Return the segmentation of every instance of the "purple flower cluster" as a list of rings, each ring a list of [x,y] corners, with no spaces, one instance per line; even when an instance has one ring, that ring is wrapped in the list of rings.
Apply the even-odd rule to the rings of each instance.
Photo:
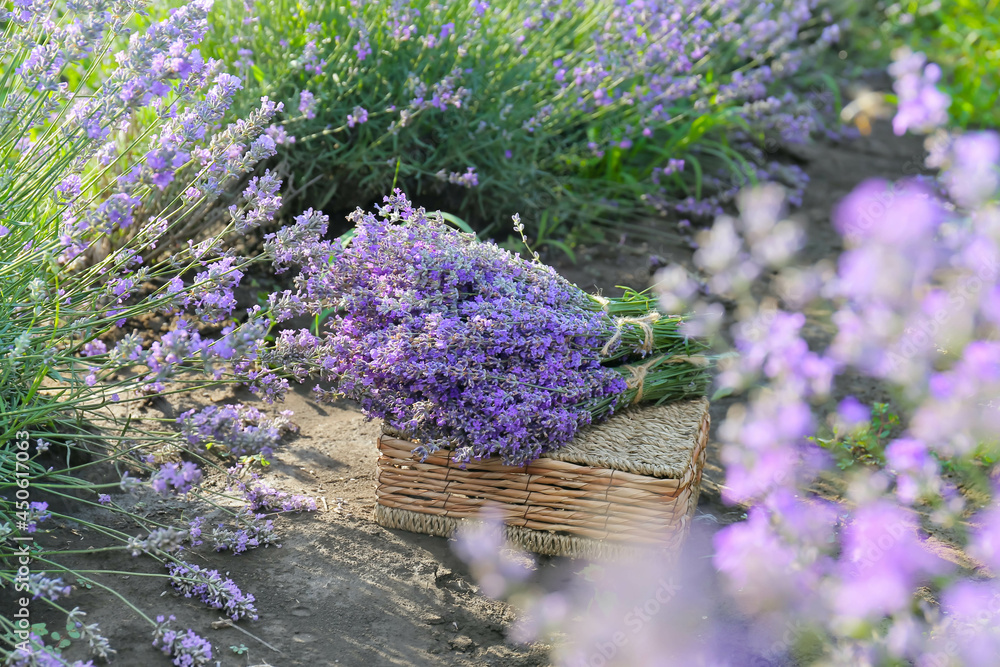
[[[255,599],[252,594],[244,594],[232,580],[221,576],[217,570],[203,569],[196,565],[184,563],[178,561],[165,564],[170,576],[170,582],[174,589],[188,598],[197,598],[211,608],[221,610],[234,621],[244,618],[255,620],[259,617],[254,604]]]
[[[274,419],[268,418],[255,407],[238,404],[220,406],[209,406],[200,410],[190,410],[180,415],[177,420],[182,432],[190,445],[201,447],[221,446],[236,456],[251,456],[259,454],[269,457],[280,441],[283,432],[296,429],[290,421],[291,411],[284,411]]]
[[[29,503],[28,509],[24,520],[25,526],[25,532],[29,533],[33,533],[37,531],[38,525],[48,519],[52,516],[48,509],[48,502],[36,502],[34,501]]]
[[[267,519],[265,514],[256,514],[251,510],[243,509],[236,516],[236,529],[231,529],[222,523],[217,524],[212,533],[215,551],[229,550],[236,555],[261,546],[278,545],[276,536],[274,531],[273,520]]]
[[[196,517],[188,523],[188,536],[191,542],[191,546],[198,546],[204,543],[200,538],[202,534],[202,528],[206,519],[205,515]]]
[[[210,643],[190,629],[183,632],[175,631],[169,626],[177,619],[172,615],[165,617],[161,615],[156,618],[156,627],[154,633],[153,646],[160,649],[166,655],[172,658],[172,664],[178,667],[200,667],[209,665],[213,657],[212,647]]]
[[[898,56],[895,63],[888,69],[895,79],[894,88],[898,98],[898,111],[893,120],[893,130],[898,135],[904,135],[907,131],[924,132],[945,125],[948,121],[948,111],[951,101],[949,96],[936,87],[942,75],[940,67],[934,63],[928,63],[924,54],[904,50]]]
[[[368,120],[368,111],[360,106],[355,106],[352,113],[347,116],[347,127],[352,128],[356,125],[365,124]]]
[[[247,322],[240,326],[230,324],[225,326],[220,337],[213,339],[203,338],[188,319],[180,318],[174,328],[151,342],[144,349],[142,337],[136,333],[124,335],[110,352],[108,362],[112,367],[128,362],[140,364],[150,371],[142,377],[141,390],[150,393],[165,391],[166,383],[175,379],[177,375],[186,371],[203,371],[217,378],[221,377],[223,367],[231,361],[235,367],[252,367],[261,340],[269,325],[269,321],[260,317],[259,308],[250,312]],[[208,307],[219,304],[221,299],[228,301],[225,292],[211,296],[211,286],[204,281],[201,286],[192,290],[193,297]],[[226,276],[221,285],[231,284]]]
[[[69,595],[72,591],[72,587],[68,585],[59,577],[51,578],[47,577],[44,573],[37,572],[30,574],[28,582],[28,590],[32,595],[32,599],[36,599],[42,598],[54,602],[61,598]]]
[[[150,482],[153,489],[164,496],[175,494],[183,495],[189,492],[202,481],[203,475],[199,467],[191,461],[185,461],[178,464],[173,462],[164,464],[151,478]]]
[[[520,465],[570,440],[579,427],[591,422],[591,408],[626,391],[622,375],[601,365],[600,349],[609,336],[609,321],[586,294],[557,275],[550,267],[526,262],[490,243],[482,243],[415,208],[397,191],[375,215],[358,211],[351,216],[357,232],[345,248],[322,247],[333,255],[315,257],[287,246],[290,237],[272,237],[269,248],[274,256],[303,261],[293,302],[319,312],[325,303],[336,303],[338,311],[327,320],[323,336],[310,352],[323,377],[335,379],[339,391],[359,400],[366,414],[418,438],[425,453],[444,445],[455,448],[455,459],[464,461],[500,454],[507,463]],[[298,241],[306,240],[310,234],[300,227]]]
[[[259,477],[253,473],[249,482],[244,482],[234,478],[233,485],[243,496],[247,504],[248,511],[254,513],[259,510],[289,512],[316,511],[317,507],[315,499],[307,496],[293,494],[275,489],[259,481]]]
[[[273,140],[276,145],[292,145],[297,141],[296,137],[288,132],[286,128],[283,125],[273,124],[264,131]]]
[[[191,308],[196,316],[207,322],[213,323],[223,321],[230,317],[236,305],[234,291],[245,274],[234,266],[238,259],[231,257],[225,257],[218,261],[211,263],[206,269],[195,276],[194,283],[181,300],[184,305]]]
[[[251,230],[272,221],[281,205],[281,198],[277,193],[282,182],[270,170],[266,170],[262,177],[253,177],[242,194],[245,201],[244,207],[230,206],[229,211],[233,217],[236,230],[239,234],[244,235]],[[267,134],[257,140],[269,146],[269,150],[273,150],[275,140]]]
[[[307,119],[315,118],[316,113],[315,113],[318,103],[313,93],[307,90],[303,90],[300,94],[300,99],[298,109]]]

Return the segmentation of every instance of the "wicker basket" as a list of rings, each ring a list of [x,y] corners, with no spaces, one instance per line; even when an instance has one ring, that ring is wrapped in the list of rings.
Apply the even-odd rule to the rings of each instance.
[[[583,558],[608,559],[650,547],[674,552],[684,538],[697,501],[709,429],[708,400],[704,399],[627,409],[601,424],[583,429],[571,443],[523,467],[503,466],[497,458],[466,464],[464,468],[450,459],[449,452],[443,450],[421,462],[411,452],[416,445],[387,432],[378,439],[379,456],[375,519],[381,526],[446,537],[452,535],[462,520],[475,519],[486,504],[501,509],[509,541],[536,553]]]

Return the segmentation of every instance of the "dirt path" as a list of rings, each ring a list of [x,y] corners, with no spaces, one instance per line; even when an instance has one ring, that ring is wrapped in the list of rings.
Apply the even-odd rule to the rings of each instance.
[[[318,497],[322,509],[314,514],[279,518],[276,522],[282,545],[237,556],[214,553],[207,544],[187,554],[190,562],[221,571],[257,597],[260,620],[240,625],[261,641],[228,627],[208,629],[220,614],[171,592],[163,580],[139,575],[161,571],[151,558],[133,559],[122,553],[74,556],[72,564],[83,569],[138,570],[134,575],[108,575],[102,578],[151,615],[176,614],[180,627],[191,627],[214,643],[220,665],[328,666],[433,665],[548,665],[545,645],[519,646],[504,640],[513,612],[504,604],[479,596],[446,540],[382,529],[372,521],[376,424],[366,423],[353,405],[317,406],[303,394],[293,394],[281,409],[292,409],[301,432],[279,451],[265,478],[277,488]],[[830,208],[859,182],[870,177],[898,178],[912,172],[923,159],[920,140],[894,138],[883,123],[872,136],[836,146],[818,145],[798,152],[811,178],[802,209],[796,215],[808,223],[810,242],[805,254],[809,259],[831,256],[840,245],[829,224]],[[581,287],[615,294],[614,285],[646,286],[649,280],[651,254],[669,261],[689,261],[691,249],[680,246],[631,245],[627,243],[583,249],[578,266],[558,266]],[[169,661],[150,646],[150,627],[109,593],[77,590],[66,603],[86,609],[89,621],[98,621],[119,652],[116,665],[166,665]],[[723,478],[716,448],[711,448],[700,512],[723,524],[739,519],[740,513],[720,504],[717,487]],[[102,545],[75,525],[64,524],[44,539],[69,549]],[[150,499],[115,497],[123,502],[144,502],[135,511],[176,513],[176,508]],[[713,405],[713,419],[717,425],[729,404],[724,400]],[[219,393],[200,397],[206,404],[233,397]],[[53,619],[34,606],[36,622]],[[228,647],[243,645],[250,650],[239,656]],[[165,407],[168,417],[189,406]],[[555,568],[553,559],[541,559],[540,568]],[[135,534],[135,525],[118,527]]]

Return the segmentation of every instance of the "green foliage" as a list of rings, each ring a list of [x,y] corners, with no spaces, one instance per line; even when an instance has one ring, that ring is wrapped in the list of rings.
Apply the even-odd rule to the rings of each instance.
[[[943,73],[941,88],[952,97],[950,112],[954,124],[963,127],[1000,126],[1000,4],[1000,0],[905,0],[891,3],[881,2],[862,12],[862,22],[868,29],[858,31],[857,43],[867,45],[861,52],[874,55],[884,63],[885,56],[894,48],[904,45],[926,54],[928,60],[941,66]]]
[[[973,503],[984,504],[984,499],[990,498],[994,487],[994,482],[991,478],[991,472],[995,470],[1000,454],[996,442],[988,443],[980,443],[969,455],[955,458],[939,458],[941,469],[944,473],[948,474],[963,491],[965,495],[971,499]]]
[[[833,437],[826,439],[817,437],[812,440],[833,454],[839,469],[845,470],[857,465],[877,466],[881,467],[885,465],[885,447],[900,423],[899,417],[890,410],[890,405],[883,403],[873,403],[871,411],[871,418],[870,422],[846,434],[834,433]]]
[[[767,92],[779,98],[795,88],[782,71],[793,72],[803,88],[821,89],[815,65],[825,47],[819,35],[828,23],[816,16],[803,23],[797,41],[770,49],[757,44],[747,51],[745,35],[709,40],[735,26],[727,11],[708,2],[699,11],[706,27],[692,28],[688,15],[677,24],[679,34],[704,29],[705,40],[692,39],[688,44],[715,43],[703,53],[676,54],[674,60],[692,57],[690,69],[674,79],[691,91],[669,101],[666,117],[650,121],[650,104],[638,103],[663,65],[653,47],[662,37],[655,33],[646,51],[607,58],[608,82],[621,95],[606,104],[590,105],[587,91],[566,84],[577,71],[594,71],[597,48],[608,48],[619,36],[602,33],[617,3],[535,2],[516,0],[492,3],[484,13],[477,2],[435,2],[430,0],[318,3],[266,0],[251,3],[218,1],[203,53],[236,65],[245,87],[231,114],[240,118],[265,95],[286,105],[283,126],[296,142],[279,146],[279,172],[287,176],[286,211],[311,206],[333,213],[369,206],[397,186],[425,207],[454,210],[476,227],[504,235],[511,214],[521,212],[536,243],[571,252],[573,236],[600,234],[588,222],[622,226],[638,215],[669,211],[671,204],[686,198],[719,195],[755,176],[743,153],[779,131],[771,118],[761,118],[744,108],[747,97],[726,87],[782,60],[765,79]],[[812,122],[817,103],[792,95],[782,101],[781,113]],[[461,100],[442,109],[412,104],[415,99],[433,98],[435,86],[445,83]],[[689,171],[671,174],[660,183],[653,173],[671,159],[684,159]],[[316,95],[315,118],[298,110],[302,91]],[[472,166],[479,184],[469,188],[453,181]],[[647,72],[611,61],[629,59],[650,64]],[[367,122],[349,122],[359,107],[367,112]],[[161,0],[153,9],[162,12],[178,0]],[[369,44],[372,52],[359,60],[358,48]],[[758,9],[749,3],[735,11],[747,14]],[[441,37],[445,25],[453,26],[450,36]]]
[[[71,640],[60,633],[54,630],[50,632],[47,628],[47,624],[43,623],[36,623],[31,625],[31,632],[43,639],[47,637],[53,645],[60,649],[64,649],[71,645]],[[80,634],[71,628],[69,623],[67,623],[67,633],[70,637],[79,638]]]
[[[811,439],[833,455],[839,469],[846,470],[859,466],[885,467],[885,449],[892,438],[898,436],[900,429],[900,418],[886,403],[873,403],[870,422],[847,433],[836,431],[830,439],[817,437]],[[999,458],[996,446],[982,442],[970,455],[948,458],[935,455],[943,471],[953,477],[966,492],[975,491],[989,497],[991,485],[988,473]]]

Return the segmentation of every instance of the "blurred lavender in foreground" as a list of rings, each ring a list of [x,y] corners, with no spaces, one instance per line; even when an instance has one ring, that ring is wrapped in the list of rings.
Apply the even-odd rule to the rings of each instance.
[[[695,260],[710,291],[735,303],[735,322],[729,332],[739,355],[725,364],[717,383],[726,391],[750,390],[747,402],[733,406],[718,432],[727,474],[724,498],[751,506],[748,520],[722,530],[715,539],[715,562],[735,600],[753,616],[772,615],[802,624],[801,636],[820,640],[828,664],[890,664],[901,659],[920,665],[987,665],[1000,649],[995,584],[971,580],[954,566],[953,550],[964,546],[987,561],[995,551],[996,509],[977,516],[952,479],[943,476],[943,464],[994,467],[1000,412],[1000,346],[996,342],[1000,228],[996,217],[998,138],[984,133],[950,139],[938,152],[943,199],[924,183],[870,181],[859,186],[834,212],[833,222],[846,244],[834,274],[826,265],[787,267],[798,234],[778,231],[786,225],[767,190],[744,196],[739,223],[723,218],[704,237]],[[885,448],[886,468],[864,467],[849,475],[846,499],[835,502],[816,495],[814,484],[825,477],[831,461],[811,440],[830,423],[859,422],[858,407],[849,401],[832,413],[829,408],[834,382],[848,373],[862,374],[888,386],[906,413],[903,433]],[[898,127],[928,127],[942,120],[934,93],[924,91],[901,100]],[[831,312],[832,338],[824,350],[804,337],[806,310]],[[677,269],[667,268],[659,287],[672,307],[685,302],[676,291],[685,281]],[[759,297],[749,289],[765,269],[777,272],[769,296]],[[939,535],[971,517],[973,529],[947,547]],[[894,72],[905,80],[924,64],[918,57]],[[688,307],[704,313],[712,299]],[[917,84],[903,80],[901,95]],[[978,602],[980,623],[970,622]],[[922,84],[934,82],[931,68]]]
[[[146,3],[135,0],[16,1],[0,8],[5,30],[0,38],[3,103],[0,107],[0,148],[4,155],[0,272],[0,338],[3,453],[19,466],[0,466],[0,485],[17,494],[17,511],[0,512],[0,549],[11,554],[50,517],[112,540],[100,547],[168,560],[201,530],[193,521],[189,531],[154,520],[133,536],[108,528],[118,522],[106,513],[136,517],[111,496],[149,488],[163,495],[215,496],[199,484],[205,475],[194,460],[170,461],[182,440],[180,434],[137,414],[131,407],[157,394],[179,395],[251,378],[270,322],[259,307],[238,315],[236,294],[248,268],[270,258],[237,253],[245,235],[273,220],[280,204],[279,179],[268,172],[249,179],[258,163],[275,155],[275,140],[264,131],[283,106],[258,95],[240,119],[222,124],[243,82],[197,48],[209,30],[210,0],[183,2],[161,17],[143,18]],[[75,570],[55,541],[37,541],[30,550],[31,559],[2,559],[0,578],[12,583],[21,568],[40,568],[29,582],[33,606],[47,605],[66,617],[68,632],[86,640],[93,658],[106,658],[114,652],[95,624],[83,625],[84,612],[62,606],[70,587],[48,573],[57,571],[67,580],[106,588],[155,629],[155,642],[179,665],[208,664],[211,646],[191,631],[175,632],[114,590],[115,581]],[[0,616],[0,638],[7,666],[70,664],[59,656],[66,639],[46,647],[43,637],[7,614]],[[221,220],[206,231],[203,209],[246,178],[250,180]],[[120,481],[97,482],[69,462],[82,452],[88,466],[121,472]],[[30,498],[49,493],[67,500],[57,508]],[[199,227],[198,242],[176,243],[185,228]],[[252,546],[236,535],[235,547]]]
[[[938,141],[933,158],[942,169],[938,183],[867,181],[836,208],[832,220],[846,247],[835,264],[794,265],[794,254],[805,242],[804,229],[784,215],[781,191],[772,186],[743,193],[738,217],[723,216],[699,237],[693,276],[680,266],[662,268],[657,286],[666,308],[689,308],[694,316],[684,326],[716,335],[716,352],[736,351],[720,360],[719,392],[747,394],[730,408],[717,433],[726,474],[722,498],[747,508],[746,520],[721,528],[709,541],[695,533],[674,577],[681,584],[670,604],[654,598],[667,562],[625,563],[587,572],[595,587],[588,596],[573,588],[545,593],[523,583],[525,618],[516,635],[523,640],[538,636],[539,628],[556,627],[566,635],[555,651],[560,664],[681,665],[815,664],[852,666],[913,664],[922,667],[994,667],[1000,651],[1000,586],[992,576],[1000,567],[1000,347],[1000,218],[998,211],[1000,140],[995,133],[977,133]],[[885,465],[860,465],[841,473],[818,443],[835,428],[851,430],[868,419],[857,399],[835,400],[837,384],[860,376],[891,393],[902,427],[884,448]],[[616,635],[616,624],[636,620],[644,595],[663,606],[658,615]],[[932,94],[929,114],[901,107],[900,127],[922,126],[936,120]]]
[[[552,662],[561,667],[590,667],[594,665],[647,666],[785,664],[794,642],[795,628],[771,627],[772,619],[751,619],[739,613],[719,589],[719,578],[703,554],[711,549],[710,534],[701,526],[695,526],[684,553],[672,559],[653,552],[617,562],[597,564],[559,559],[536,565],[533,557],[504,543],[501,517],[487,508],[476,523],[466,525],[457,533],[453,551],[466,563],[484,595],[506,599],[516,608],[518,617],[510,632],[510,639],[525,643],[540,641],[553,644]]]
[[[945,125],[948,121],[948,109],[952,99],[936,87],[942,75],[940,67],[933,63],[928,63],[925,54],[916,53],[904,48],[894,53],[895,61],[889,68],[890,74],[895,78],[894,89],[898,98],[898,112],[893,120],[893,129],[896,135],[904,135],[907,131],[924,132]]]

